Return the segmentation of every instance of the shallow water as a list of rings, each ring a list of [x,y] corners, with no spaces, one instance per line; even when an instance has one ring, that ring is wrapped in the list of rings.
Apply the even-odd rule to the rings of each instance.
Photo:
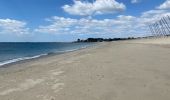
[[[92,43],[0,43],[0,66],[11,63],[23,60],[28,59],[36,58],[41,56],[46,55],[53,53],[62,53],[70,51],[79,50],[77,49],[85,48],[92,45]]]

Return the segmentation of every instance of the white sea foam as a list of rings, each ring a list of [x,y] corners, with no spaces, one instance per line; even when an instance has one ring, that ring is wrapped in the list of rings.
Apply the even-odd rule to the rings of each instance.
[[[40,54],[42,55],[38,55],[30,57],[26,57],[14,59],[1,62],[0,61],[0,66],[1,66],[13,63],[20,61],[32,59],[41,57],[42,56],[49,55],[47,54]]]
[[[52,54],[63,53],[75,51],[82,49],[84,49],[90,46],[85,46],[78,48],[69,50],[65,50],[61,51],[53,52],[45,54],[38,55],[30,57],[25,57],[13,59],[1,62],[0,63],[0,67],[6,65],[17,62],[25,60],[28,60],[37,58],[48,55]]]

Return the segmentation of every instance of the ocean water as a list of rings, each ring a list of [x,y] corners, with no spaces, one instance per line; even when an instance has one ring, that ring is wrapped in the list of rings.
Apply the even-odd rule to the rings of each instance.
[[[76,50],[88,47],[94,45],[91,43],[0,43],[0,66],[1,66],[15,62],[23,60],[31,59],[36,58],[53,53],[59,54],[62,53]]]

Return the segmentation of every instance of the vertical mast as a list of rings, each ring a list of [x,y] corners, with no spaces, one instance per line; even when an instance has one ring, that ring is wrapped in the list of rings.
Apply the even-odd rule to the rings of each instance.
[[[159,22],[161,26],[161,31],[162,29],[163,36],[166,36],[166,31],[164,25],[162,23],[162,18]]]
[[[158,27],[157,27],[156,23],[154,24],[153,25],[155,29],[157,34],[155,35],[157,36],[161,35],[160,34]]]
[[[152,25],[149,25],[149,28],[153,36],[155,36],[155,33],[153,29],[152,30]]]
[[[169,25],[165,19],[163,16],[162,21],[164,24],[165,27],[166,25],[166,30],[168,30],[168,33],[166,35],[170,34],[170,29]]]

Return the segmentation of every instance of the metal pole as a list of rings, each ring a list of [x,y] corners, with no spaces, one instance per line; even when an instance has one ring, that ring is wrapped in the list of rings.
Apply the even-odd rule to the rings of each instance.
[[[153,25],[152,24],[151,28],[154,32],[154,33],[155,38],[157,34],[156,30],[155,30]]]
[[[156,21],[155,26],[157,28],[158,32],[158,36],[161,36],[162,34],[161,30],[160,29],[159,25]]]
[[[164,19],[164,21],[168,27],[168,30],[170,30],[170,28],[169,24],[166,19],[167,18],[162,18]],[[167,17],[170,21],[170,17],[169,16]],[[166,35],[170,35],[170,31],[169,34]]]
[[[156,24],[153,24],[154,29],[156,33],[155,37],[156,35],[156,38],[159,34],[158,30],[156,26]]]
[[[154,35],[154,31],[152,29],[150,24],[149,27],[149,28],[152,34],[153,37]]]
[[[159,31],[159,36],[162,36],[163,34],[163,33],[160,27],[158,22],[156,22],[156,25]]]
[[[169,33],[167,34],[166,35],[170,34],[170,27],[168,23],[167,22],[163,16],[162,21],[166,27],[166,29],[167,29]]]
[[[170,20],[169,14],[168,16],[167,14],[167,18]]]
[[[160,20],[159,23],[160,23],[163,34],[163,36],[166,36],[166,31],[162,23],[162,20]]]

